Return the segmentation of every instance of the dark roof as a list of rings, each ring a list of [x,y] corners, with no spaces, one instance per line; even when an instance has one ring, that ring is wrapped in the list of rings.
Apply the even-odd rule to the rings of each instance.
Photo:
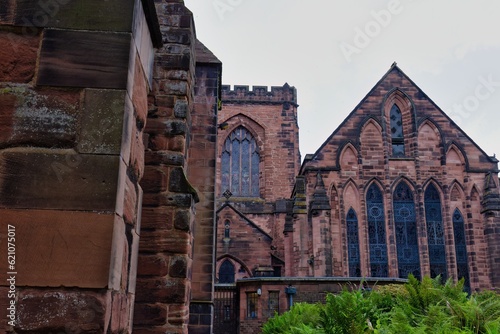
[[[196,40],[195,48],[196,56],[196,61],[197,63],[216,64],[221,65],[222,63],[206,46],[197,39]]]

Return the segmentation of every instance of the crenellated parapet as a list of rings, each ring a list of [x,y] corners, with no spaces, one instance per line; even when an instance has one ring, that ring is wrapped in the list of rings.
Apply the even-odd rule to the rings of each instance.
[[[249,104],[247,103],[270,104],[281,104],[288,103],[297,107],[297,93],[296,88],[285,83],[283,86],[271,86],[270,88],[266,86],[252,86],[252,90],[248,85],[235,85],[232,90],[230,85],[222,85],[222,103],[242,103]]]

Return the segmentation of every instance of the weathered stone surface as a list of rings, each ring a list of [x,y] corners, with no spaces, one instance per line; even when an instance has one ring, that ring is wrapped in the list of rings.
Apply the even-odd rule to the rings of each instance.
[[[124,33],[110,33],[45,29],[40,55],[37,79],[37,85],[72,87],[126,89],[127,82],[131,35]]]
[[[141,233],[140,246],[141,252],[146,253],[165,253],[188,254],[191,246],[191,236],[187,232],[174,230],[168,231],[161,230],[159,231],[144,231]]]
[[[179,152],[173,151],[147,151],[145,154],[145,163],[148,165],[163,165],[182,166],[184,162],[185,158],[183,154]]]
[[[1,62],[0,71],[0,82],[25,83],[29,83],[32,79],[35,73],[36,60],[40,37],[37,31],[35,35],[30,35],[24,34],[20,31],[16,30],[0,30],[0,58]]]
[[[14,23],[18,26],[35,27],[47,27],[89,30],[116,31],[130,32],[132,28],[133,7],[134,1],[109,0],[105,1],[95,0],[69,0],[47,1],[17,0],[13,18]]]
[[[58,151],[58,153],[51,151],[32,149],[25,149],[21,150],[12,150],[0,152],[0,189],[1,193],[0,206],[15,208],[31,208],[108,211],[114,211],[116,198],[119,162],[119,156],[105,156],[79,155],[69,151]]]
[[[177,255],[179,256],[174,256],[170,259],[169,272],[169,277],[184,278],[189,278],[188,273],[190,272],[189,268],[191,263],[191,260],[184,255]]]
[[[169,169],[165,167],[150,166],[146,166],[144,175],[141,181],[141,186],[145,193],[156,193],[166,191],[168,182],[168,177],[167,177]]]
[[[140,255],[138,259],[138,271],[141,276],[165,276],[168,274],[169,266],[168,261],[168,257],[164,255],[160,254],[154,255]]]
[[[134,324],[137,326],[153,326],[164,325],[166,324],[167,312],[166,307],[159,304],[139,304],[135,306],[134,319]]]
[[[169,304],[184,304],[188,298],[188,283],[186,279],[174,278],[138,278],[137,283],[136,302],[154,303],[160,300],[164,303]]]
[[[78,286],[84,288],[103,288],[107,286],[108,280],[114,216],[95,213],[43,210],[0,210],[1,222],[0,238],[5,242],[8,224],[15,227],[16,235],[16,268],[17,273],[16,282],[17,286],[49,286],[53,287],[62,286]],[[0,268],[3,273],[7,272],[6,261],[1,261]],[[1,286],[7,282],[0,282]]]
[[[108,294],[90,291],[52,290],[41,291],[28,289],[20,292],[18,297],[17,326],[15,327],[16,333],[71,333],[75,332],[89,334],[97,334],[107,332],[108,315],[105,310],[109,307],[110,299]]]
[[[84,92],[84,102],[81,120],[78,147],[79,153],[112,154],[120,154],[123,135],[130,135],[130,133],[124,133],[125,99],[127,91],[119,90],[86,89]]]
[[[74,146],[76,138],[80,92],[76,90],[55,90],[51,91],[43,90],[35,91],[26,85],[0,87],[0,147],[19,146],[32,146],[58,148],[69,148]]]

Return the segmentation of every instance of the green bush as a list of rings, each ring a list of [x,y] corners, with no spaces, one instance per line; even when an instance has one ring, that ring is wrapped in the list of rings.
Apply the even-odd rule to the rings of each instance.
[[[321,305],[319,304],[295,303],[291,309],[291,310],[280,315],[274,314],[276,315],[263,325],[262,332],[264,334],[295,334],[304,333],[319,334],[324,332],[315,331],[320,322],[320,313]]]
[[[454,285],[450,279],[442,285],[440,277],[434,278],[425,277],[420,281],[410,275],[405,285],[391,285],[378,287],[372,291],[356,290],[352,291],[344,290],[338,294],[328,294],[324,304],[310,304],[298,303],[288,312],[281,315],[277,315],[264,325],[263,334],[285,333],[292,334],[359,334],[363,333],[386,334],[484,334],[500,334],[500,294],[490,291],[486,291],[469,295],[463,291],[463,279]]]

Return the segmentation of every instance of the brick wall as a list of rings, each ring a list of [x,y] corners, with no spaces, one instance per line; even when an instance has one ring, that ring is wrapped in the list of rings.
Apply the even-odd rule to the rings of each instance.
[[[143,146],[140,139],[147,112],[146,96],[150,88],[153,44],[159,45],[156,16],[149,1],[133,1],[125,3],[114,1],[49,1],[33,3],[27,1],[0,5],[0,121],[2,133],[0,137],[0,194],[1,238],[4,242],[9,224],[16,230],[16,304],[15,327],[7,326],[6,332],[40,333],[78,330],[82,333],[117,333],[130,332],[135,294],[135,276],[140,220],[141,187]],[[7,304],[6,259],[1,258],[1,304]],[[2,311],[2,323],[7,319]]]

